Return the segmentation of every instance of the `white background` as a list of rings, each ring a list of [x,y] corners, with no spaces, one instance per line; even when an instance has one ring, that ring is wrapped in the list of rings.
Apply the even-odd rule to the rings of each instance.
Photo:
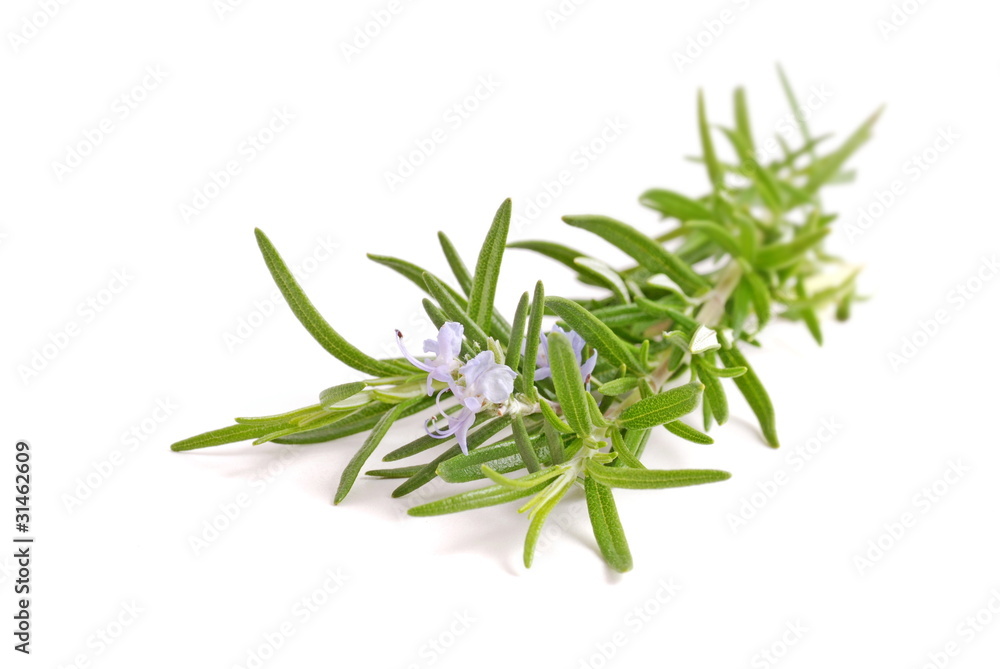
[[[220,14],[216,3],[69,2],[46,20],[35,1],[10,0],[3,9],[0,238],[3,328],[3,542],[13,535],[13,444],[27,438],[33,453],[33,654],[12,651],[13,565],[8,547],[1,562],[3,666],[247,666],[252,653],[264,652],[266,667],[374,666],[775,667],[760,652],[773,647],[782,667],[923,666],[952,643],[948,667],[983,668],[1000,654],[1000,553],[995,513],[1000,501],[995,413],[997,285],[976,278],[1000,247],[995,211],[997,133],[997,5],[985,2],[909,3],[898,31],[879,30],[894,10],[891,2],[587,2],[555,21],[557,2],[406,2],[371,42],[348,58],[343,49],[387,3],[246,2]],[[773,65],[783,62],[802,100],[814,99],[813,131],[845,134],[881,103],[888,105],[872,141],[853,161],[860,178],[825,197],[848,225],[897,179],[906,189],[860,236],[835,232],[833,246],[866,268],[861,287],[871,296],[848,325],[828,324],[826,345],[818,349],[798,324],[775,324],[752,357],[776,404],[783,449],[763,447],[742,400],[712,446],[695,446],[661,433],[646,452],[652,466],[727,468],[732,481],[690,489],[617,495],[637,566],[624,577],[610,574],[597,553],[579,495],[551,523],[531,571],[519,564],[526,520],[507,506],[450,518],[411,519],[389,483],[362,479],[342,506],[330,505],[340,472],[361,440],[297,448],[239,445],[198,453],[172,454],[170,442],[248,416],[282,411],[313,402],[318,391],[355,375],[313,343],[283,304],[261,322],[254,313],[273,291],[251,230],[264,228],[291,264],[310,268],[304,288],[342,334],[375,356],[390,353],[395,326],[416,344],[425,334],[417,288],[364,258],[366,251],[398,255],[446,272],[433,233],[442,228],[471,259],[498,204],[509,195],[522,222],[511,237],[555,239],[621,262],[604,244],[558,222],[564,213],[608,213],[655,234],[664,225],[636,203],[639,192],[654,185],[697,194],[706,186],[701,168],[682,159],[698,150],[693,101],[702,87],[714,122],[730,123],[732,88],[747,85],[756,132],[766,137],[788,119]],[[542,275],[552,293],[576,294],[568,271],[523,252],[509,253],[497,299],[505,310]],[[393,191],[384,178],[437,127],[447,138]],[[231,159],[241,170],[197,216],[181,213]],[[295,116],[251,161],[240,145],[267,125],[276,108]],[[748,521],[733,529],[732,514],[781,471],[787,478]],[[54,166],[107,119],[111,132],[68,173]],[[197,552],[191,542],[237,500],[249,502],[223,532]],[[481,77],[498,84],[459,125],[448,110],[475,92]],[[591,159],[580,153],[610,123],[623,129]],[[393,430],[379,454],[420,434],[419,420]],[[50,341],[65,342],[35,375],[23,372]],[[105,298],[116,271],[128,281],[97,314],[86,301]],[[563,169],[572,181],[553,201],[538,196]],[[901,366],[890,361],[914,335],[922,346]],[[683,68],[674,59],[699,37],[706,46]],[[259,324],[241,344],[226,340],[249,317]],[[314,596],[326,601],[306,618],[296,602]],[[954,464],[963,474],[927,494]],[[920,335],[922,323],[944,315],[931,337]],[[912,158],[925,152],[936,161],[914,172]],[[955,297],[965,285],[980,289],[970,301]],[[863,567],[874,540],[886,550]],[[887,534],[909,512],[913,526]]]

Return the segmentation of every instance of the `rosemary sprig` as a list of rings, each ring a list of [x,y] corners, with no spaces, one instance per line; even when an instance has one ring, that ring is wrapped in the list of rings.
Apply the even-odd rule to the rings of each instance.
[[[768,156],[754,139],[744,90],[734,93],[732,127],[709,125],[703,95],[698,94],[698,132],[710,190],[694,198],[666,189],[648,189],[639,199],[670,223],[663,233],[654,237],[607,216],[566,215],[565,223],[590,232],[627,254],[635,264],[621,269],[552,241],[507,242],[512,203],[500,204],[471,272],[450,240],[440,232],[439,242],[459,288],[413,263],[384,256],[368,256],[422,287],[429,294],[422,304],[440,332],[423,350],[434,357],[415,357],[401,344],[398,358],[375,359],[345,340],[313,306],[266,235],[255,231],[267,268],[301,324],[328,353],[369,377],[322,390],[317,404],[269,416],[237,419],[235,424],[174,443],[172,450],[183,451],[242,441],[306,444],[369,433],[341,476],[333,503],[343,502],[386,433],[401,419],[438,407],[426,421],[426,433],[383,457],[386,462],[405,460],[432,449],[441,451],[428,462],[367,471],[372,478],[398,480],[393,496],[406,495],[438,477],[449,484],[485,480],[492,484],[411,508],[410,515],[431,517],[529,499],[520,509],[529,517],[523,562],[530,567],[545,519],[575,486],[582,486],[597,545],[611,569],[627,572],[633,563],[613,495],[613,489],[657,489],[724,481],[730,474],[715,470],[654,470],[640,462],[652,432],[661,425],[673,435],[697,444],[713,444],[708,430],[729,418],[726,388],[730,379],[752,408],[768,446],[779,446],[774,408],[765,388],[742,352],[775,317],[802,322],[821,345],[821,312],[832,306],[843,319],[856,299],[857,269],[826,253],[823,244],[837,215],[825,212],[818,194],[825,185],[849,181],[843,165],[869,137],[878,112],[864,122],[842,145],[822,155],[817,151],[828,136],[813,137],[801,122],[803,145],[793,149],[782,143],[782,156]],[[581,299],[547,296],[541,281],[522,296],[510,322],[493,305],[506,248],[534,251],[573,270],[581,283],[605,289],[604,297]],[[702,406],[703,431],[681,421]],[[719,135],[728,142],[734,159],[727,163],[715,143]],[[794,109],[795,98],[782,71],[781,83]],[[550,332],[542,332],[546,315],[559,319]]]

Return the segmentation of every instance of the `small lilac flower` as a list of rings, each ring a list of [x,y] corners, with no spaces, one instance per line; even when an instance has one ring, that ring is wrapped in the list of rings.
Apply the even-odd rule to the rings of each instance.
[[[558,332],[564,334],[570,341],[582,374],[585,383],[589,383],[592,374],[597,362],[597,352],[595,351],[586,362],[581,359],[586,342],[579,334],[571,330],[564,330],[557,325],[552,328],[551,332]],[[542,380],[551,376],[551,370],[548,355],[548,338],[542,334],[536,360],[535,380]]]
[[[476,415],[488,406],[505,403],[513,391],[516,372],[507,366],[496,362],[494,355],[491,351],[484,351],[458,369],[460,375],[459,382],[451,384],[451,391],[462,407],[458,413],[448,416],[448,428],[440,431],[427,431],[432,437],[443,438],[455,435],[463,453],[468,454],[467,440],[468,432],[474,423]]]
[[[396,329],[397,343],[404,357],[413,365],[419,369],[428,373],[427,382],[427,395],[433,395],[433,381],[437,380],[452,386],[454,382],[454,372],[462,365],[458,357],[462,347],[464,328],[462,324],[454,322],[445,322],[439,331],[436,339],[426,339],[423,345],[424,352],[436,354],[435,360],[423,361],[415,359],[407,350],[402,340],[403,334]]]

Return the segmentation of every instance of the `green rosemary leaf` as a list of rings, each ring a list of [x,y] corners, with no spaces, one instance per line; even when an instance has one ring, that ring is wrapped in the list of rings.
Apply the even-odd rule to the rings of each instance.
[[[494,485],[456,495],[413,507],[408,510],[409,515],[418,517],[435,516],[488,507],[517,500],[542,491],[549,485],[550,481],[546,480],[533,487],[524,489],[514,489],[499,485]],[[527,476],[541,476],[544,471]]]
[[[331,327],[309,300],[267,236],[259,229],[255,229],[256,238],[268,269],[277,286],[297,318],[311,335],[332,355],[353,368],[375,376],[393,376],[410,369],[401,365],[391,364],[374,359],[350,344]]]
[[[521,297],[516,308],[511,330],[509,341],[506,350],[504,363],[509,367],[515,371],[519,369],[521,360],[521,352],[524,341],[526,323],[529,309],[529,296],[526,291]]]
[[[537,354],[541,336],[541,331],[546,303],[543,284],[540,280],[536,284],[532,300],[526,335],[524,355],[522,361],[522,374],[515,382],[520,381],[522,385],[521,390],[532,398],[537,400],[538,394],[534,384],[535,371],[537,362]]]
[[[316,404],[284,413],[258,417],[239,417],[235,418],[235,422],[241,424],[255,425],[272,424],[276,423],[285,424],[314,414],[318,411],[322,411],[321,405]]]
[[[584,484],[588,511],[595,538],[602,555],[609,566],[616,571],[624,573],[632,569],[633,563],[628,544],[619,517],[611,489],[588,476]]]
[[[751,409],[757,418],[767,444],[774,448],[780,447],[776,431],[774,409],[770,398],[756,374],[735,344],[728,349],[724,348],[719,351],[719,355],[723,363],[728,367],[745,367],[747,371],[743,374],[733,379],[737,387],[746,399]]]
[[[409,478],[420,469],[421,465],[415,465],[396,468],[379,469],[366,471],[364,475],[378,478],[387,479],[396,479]]]
[[[559,416],[549,402],[545,398],[539,397],[539,403],[540,411],[545,421],[553,427],[557,431],[564,434],[575,434],[575,430]]]
[[[628,447],[620,431],[616,428],[612,428],[608,431],[611,437],[613,449],[617,456],[614,466],[625,466],[638,469],[645,469],[646,467],[639,461]]]
[[[539,471],[541,467],[531,439],[525,426],[523,417],[519,413],[513,417],[512,426],[513,434],[520,456],[530,474]]]
[[[352,397],[363,391],[368,385],[363,382],[354,382],[342,384],[328,388],[320,393],[320,404],[325,408],[330,408],[342,401]]]
[[[809,306],[804,306],[798,310],[810,333],[818,345],[822,346],[823,342],[823,336],[819,320],[813,308]],[[801,276],[796,284],[796,294],[802,300],[806,300],[807,296],[804,284]]]
[[[334,499],[335,505],[343,501],[353,486],[365,463],[377,447],[391,426],[403,413],[405,409],[416,404],[418,400],[411,400],[393,406],[388,412],[384,414],[369,434],[362,446],[352,458],[342,474]]]
[[[704,393],[706,401],[709,403],[713,416],[718,425],[722,426],[728,421],[729,413],[728,403],[726,394],[718,377],[711,373],[703,371],[706,365],[699,360],[697,366],[698,372],[698,376],[704,385]]]
[[[831,232],[832,228],[824,228],[819,230],[798,235],[788,242],[769,245],[759,249],[754,260],[756,267],[764,269],[778,269],[786,267],[798,261],[802,255],[812,249]]]
[[[638,385],[638,378],[631,376],[625,376],[613,380],[599,386],[598,390],[603,394],[609,396],[618,396],[634,390]]]
[[[578,265],[575,261],[579,258],[590,258],[590,256],[564,245],[553,242],[532,240],[507,243],[508,248],[530,250],[550,258],[577,272],[582,281],[595,285],[602,285],[602,278],[584,265]]]
[[[465,337],[480,346],[480,350],[488,349],[487,334],[465,311],[443,283],[433,275],[425,272],[424,278],[428,291],[437,302],[448,319],[463,324]]]
[[[562,438],[556,429],[548,420],[543,421],[542,430],[544,434],[549,453],[549,461],[554,465],[562,464],[565,460],[566,456],[563,446]]]
[[[171,450],[176,452],[185,451],[221,445],[254,439],[274,431],[274,424],[237,424],[206,432],[171,444]]]
[[[636,458],[641,458],[647,444],[652,433],[652,429],[628,429],[624,435],[626,447],[634,454]]]
[[[544,304],[554,312],[574,331],[598,351],[605,361],[617,366],[622,364],[639,373],[644,373],[633,348],[619,337],[606,325],[589,311],[574,301],[559,297],[547,297]]]
[[[473,450],[467,454],[459,454],[440,463],[437,468],[437,476],[450,483],[460,483],[483,479],[482,465],[486,465],[495,472],[504,474],[526,468],[515,439],[511,436]],[[551,450],[542,432],[535,432],[529,437],[540,461],[546,462],[550,460]]]
[[[648,397],[639,401],[623,411],[619,418],[619,424],[623,427],[630,429],[650,428],[675,420],[697,408],[704,386],[700,383],[692,382]]]
[[[710,364],[705,364],[700,368],[709,374],[722,378],[734,378],[742,375],[747,372],[747,368],[742,366],[738,367],[724,367],[720,368]]]
[[[712,221],[698,220],[693,220],[684,224],[685,228],[699,231],[707,236],[727,253],[736,258],[740,257],[743,253],[743,248],[740,242],[726,228],[719,224]]]
[[[743,279],[747,283],[752,304],[758,320],[758,330],[763,328],[770,319],[771,313],[771,301],[770,290],[759,274],[751,270],[744,273]]]
[[[500,205],[480,252],[473,279],[468,306],[468,314],[472,320],[490,335],[494,299],[510,222],[512,206],[511,200],[507,199]]]
[[[473,279],[459,253],[445,233],[439,231],[438,236],[439,242],[450,268],[462,291],[468,296],[471,290]]]
[[[734,115],[736,130],[737,134],[748,149],[751,156],[755,153],[754,143],[749,115],[746,102],[746,92],[742,87],[738,87],[734,93]]]
[[[787,99],[788,104],[791,108],[798,126],[800,129],[804,140],[811,146],[811,135],[804,115],[803,108],[798,102],[786,75],[783,69],[779,64],[777,68],[782,87]],[[810,148],[810,153],[814,154]]]
[[[536,545],[545,521],[551,512],[555,508],[571,487],[572,479],[567,480],[558,479],[549,485],[557,487],[555,491],[545,491],[546,500],[532,511],[531,519],[525,541],[523,556],[524,567],[530,568],[532,564]]]
[[[580,437],[590,436],[592,425],[581,371],[569,339],[560,332],[553,332],[548,335],[548,354],[552,379],[556,394],[566,421]]]
[[[598,482],[613,488],[640,489],[660,489],[704,484],[726,480],[732,476],[728,472],[717,470],[668,470],[634,469],[623,467],[611,467],[599,465],[591,461],[586,464],[586,473]]]
[[[686,294],[691,295],[710,287],[708,282],[677,256],[666,250],[662,245],[625,223],[603,216],[564,216],[563,220],[569,225],[587,230],[601,237],[633,258],[650,272],[666,274],[682,288]]]
[[[698,95],[698,125],[704,160],[712,188],[717,193],[724,188],[723,169],[719,163],[711,137],[709,125],[707,119],[703,92],[699,90]]]
[[[871,137],[871,130],[881,114],[882,110],[880,107],[876,112],[866,119],[856,131],[839,147],[829,154],[816,160],[810,168],[808,181],[803,188],[804,193],[813,194],[823,185],[833,180],[849,157],[862,146]]]
[[[714,439],[710,436],[694,428],[679,420],[663,424],[664,427],[673,434],[685,440],[700,444],[709,445],[714,443]]]
[[[495,471],[484,463],[480,468],[484,477],[500,485],[514,489],[525,489],[535,487],[540,481],[550,480],[560,475],[564,468],[550,467],[539,473],[539,477],[534,477],[528,480],[521,479],[509,478],[500,473]]]
[[[274,440],[275,443],[292,444],[305,444],[327,442],[369,430],[380,420],[381,416],[391,408],[389,405],[378,402],[373,403],[356,410],[329,424],[317,425],[310,425],[308,430]],[[434,402],[433,396],[422,399],[404,410],[400,418],[411,416],[430,407]]]
[[[698,219],[703,220],[709,220],[714,218],[713,212],[702,204],[685,196],[671,191],[660,189],[651,189],[644,192],[639,199],[641,204],[659,212],[665,217],[675,218],[682,222]]]

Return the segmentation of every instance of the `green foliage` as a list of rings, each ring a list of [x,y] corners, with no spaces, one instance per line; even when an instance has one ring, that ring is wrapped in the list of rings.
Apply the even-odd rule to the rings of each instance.
[[[416,263],[377,254],[368,257],[413,282],[428,294],[421,305],[440,334],[436,356],[373,358],[338,334],[305,295],[269,239],[258,229],[255,234],[269,272],[300,323],[329,353],[367,377],[323,389],[316,404],[268,416],[236,418],[233,425],[178,441],[170,448],[181,452],[243,441],[309,445],[366,433],[342,474],[333,502],[342,502],[391,430],[406,435],[382,456],[385,462],[408,461],[400,466],[366,471],[371,479],[397,481],[392,497],[403,497],[438,479],[446,485],[485,481],[487,485],[412,507],[411,516],[437,516],[528,499],[519,510],[528,516],[522,560],[530,567],[547,517],[576,488],[582,488],[597,547],[611,569],[628,572],[634,564],[612,489],[661,489],[725,481],[731,474],[713,469],[650,470],[642,461],[647,443],[675,437],[696,445],[712,445],[711,425],[725,425],[730,414],[728,392],[734,385],[756,417],[766,444],[779,446],[773,402],[740,347],[761,344],[759,333],[778,318],[803,324],[820,344],[823,317],[828,310],[844,321],[858,299],[857,270],[824,250],[836,215],[824,210],[819,194],[826,186],[850,181],[847,163],[870,137],[878,111],[837,147],[821,155],[827,136],[811,135],[784,72],[779,71],[781,85],[798,120],[800,145],[755,139],[745,90],[734,91],[731,126],[711,125],[705,96],[698,94],[696,129],[709,188],[697,195],[661,188],[646,189],[639,202],[662,216],[666,229],[648,233],[607,216],[571,215],[562,220],[625,253],[634,263],[623,268],[555,241],[508,241],[513,205],[506,199],[496,212],[471,271],[450,238],[439,232],[438,242],[456,286]],[[541,281],[521,296],[509,322],[495,304],[503,255],[508,248],[530,250],[569,268],[589,291],[586,299],[547,295]],[[682,420],[700,406],[704,432]],[[562,329],[544,333],[544,318],[555,317]],[[425,430],[404,419],[420,415]],[[412,461],[433,450],[425,462]]]

